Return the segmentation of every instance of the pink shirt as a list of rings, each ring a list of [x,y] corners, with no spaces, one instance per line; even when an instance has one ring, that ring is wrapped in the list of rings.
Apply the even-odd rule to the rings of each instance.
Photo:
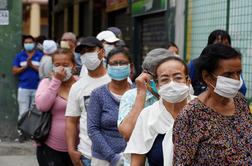
[[[61,81],[55,78],[50,79],[46,78],[42,80],[41,81],[38,87],[35,98],[35,102],[37,107],[40,111],[45,112],[51,110],[52,116],[51,130],[47,139],[45,142],[45,144],[53,149],[58,151],[67,152],[67,147],[65,133],[65,114],[67,102],[66,100],[59,96],[57,96],[58,91],[61,84]]]

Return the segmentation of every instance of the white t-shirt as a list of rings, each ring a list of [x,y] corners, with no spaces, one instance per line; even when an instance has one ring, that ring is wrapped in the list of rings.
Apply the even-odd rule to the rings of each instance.
[[[79,117],[80,115],[80,130],[79,137],[80,141],[78,147],[78,151],[80,151],[85,157],[90,158],[91,158],[91,141],[88,135],[87,130],[87,113],[86,109],[89,102],[90,95],[93,90],[101,86],[110,82],[111,80],[110,78],[107,74],[99,78],[93,78],[88,75],[85,76],[81,78],[75,83],[72,86],[69,93],[68,101],[65,116]]]
[[[79,77],[81,78],[87,75],[88,75],[88,71],[85,65],[82,65]]]

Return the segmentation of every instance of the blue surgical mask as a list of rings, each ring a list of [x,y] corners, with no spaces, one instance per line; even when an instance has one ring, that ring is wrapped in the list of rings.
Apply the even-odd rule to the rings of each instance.
[[[158,93],[158,91],[156,87],[156,84],[154,80],[150,80],[150,86],[152,90],[156,93]]]
[[[35,47],[35,43],[25,43],[24,45],[24,49],[27,51],[32,51]]]
[[[126,79],[128,76],[129,78],[130,72],[130,64],[126,65],[118,66],[120,65],[116,66],[114,66],[108,65],[107,71],[109,76],[111,77],[111,79],[119,81]]]

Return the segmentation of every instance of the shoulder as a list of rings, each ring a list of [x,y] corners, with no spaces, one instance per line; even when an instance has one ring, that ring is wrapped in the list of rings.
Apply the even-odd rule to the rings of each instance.
[[[51,79],[49,78],[43,78],[40,82],[39,84],[41,85],[39,86],[44,85],[49,85],[51,81]]]
[[[245,111],[246,109],[246,112],[250,112],[249,105],[248,101],[247,100],[242,93],[238,92],[238,93],[235,97],[234,99],[236,104],[236,108],[237,107],[240,109]]]
[[[159,103],[160,101],[159,100],[155,102],[151,105],[144,108],[141,112],[139,116],[141,117],[150,115],[152,112],[156,112],[157,110],[158,108],[159,110]]]
[[[80,93],[83,88],[85,88],[85,83],[84,85],[85,81],[83,83],[83,80],[81,79],[78,80],[77,78],[79,77],[75,78],[76,80],[76,82],[72,84],[71,88],[70,89],[70,93],[73,97],[77,97],[79,93]]]
[[[77,77],[75,77],[80,79],[76,79],[77,81],[72,85],[71,89],[80,90],[86,88],[88,81],[85,77],[80,77],[82,78]]]
[[[192,59],[190,62],[189,60],[188,67],[194,67],[196,59]]]
[[[44,54],[40,51],[36,50],[35,53],[35,55],[42,57],[43,55]]]
[[[16,57],[21,57],[25,55],[26,54],[24,50],[21,51],[16,54]]]
[[[105,95],[103,94],[109,92],[107,87],[108,85],[109,84],[105,84],[101,86],[96,88],[96,89],[93,90],[91,95],[99,95],[97,96],[101,95]]]
[[[179,120],[192,119],[190,120],[200,118],[204,117],[206,108],[204,108],[204,106],[198,98],[195,98],[191,100],[183,109],[179,114],[177,118],[176,117],[176,121]]]
[[[246,99],[242,93],[238,92],[236,96],[235,95],[235,100],[237,100],[244,103],[248,103]]]
[[[124,99],[128,99],[132,100],[135,99],[137,93],[136,88],[132,88],[134,89],[131,89],[125,92],[122,97],[122,101]]]

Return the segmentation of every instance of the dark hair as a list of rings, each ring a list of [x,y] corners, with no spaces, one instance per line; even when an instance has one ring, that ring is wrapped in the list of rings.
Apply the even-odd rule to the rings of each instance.
[[[109,52],[107,58],[106,57],[107,63],[108,66],[109,61],[111,58],[112,57],[117,54],[121,53],[125,55],[128,59],[131,64],[132,61],[129,51],[123,47],[117,47],[115,48]]]
[[[231,45],[231,40],[230,36],[227,32],[223,30],[218,29],[213,31],[210,33],[210,34],[208,38],[208,42],[207,45],[214,44],[214,43],[216,40],[217,39],[220,37],[222,42],[224,39],[227,39],[230,45]]]
[[[185,70],[185,75],[188,76],[188,68],[186,63],[180,58],[176,56],[170,56],[166,58],[165,58],[156,65],[155,71],[154,75],[155,73],[155,78],[157,78],[157,70],[163,63],[174,60],[175,61],[179,62],[184,66]]]
[[[167,48],[168,49],[171,47],[176,47],[178,49],[177,45],[173,42],[169,42],[171,43],[168,43]]]
[[[47,36],[41,35],[39,36],[34,40],[38,43],[43,44],[44,40],[48,39],[45,37]]]
[[[54,56],[60,54],[68,55],[73,63],[74,65],[75,63],[75,57],[72,51],[68,49],[58,48],[60,49],[55,50],[57,51],[52,55],[52,63],[54,60]]]
[[[219,66],[219,61],[227,59],[226,60],[234,58],[241,58],[241,54],[233,48],[229,46],[227,46],[219,43],[217,44],[213,44],[205,47],[202,52],[200,56],[195,60],[195,65],[197,69],[196,74],[199,80],[203,82],[205,81],[202,78],[202,71],[206,71],[209,73],[213,73]]]
[[[23,45],[25,43],[23,42],[27,39],[32,39],[33,42],[35,42],[35,38],[33,36],[29,35],[23,35],[22,42]]]

